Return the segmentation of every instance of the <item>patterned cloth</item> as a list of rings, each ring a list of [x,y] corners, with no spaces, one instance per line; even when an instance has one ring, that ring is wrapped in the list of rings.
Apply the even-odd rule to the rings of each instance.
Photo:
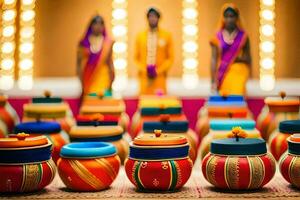
[[[174,193],[169,193],[150,192],[144,193],[136,191],[134,187],[127,178],[123,167],[121,168],[118,176],[112,185],[111,188],[100,192],[81,192],[83,193],[76,192],[72,192],[65,188],[58,175],[55,179],[52,184],[42,191],[36,193],[32,193],[20,195],[14,195],[8,196],[12,199],[108,199],[106,198],[115,199],[119,199],[123,198],[130,199],[185,199],[208,198],[217,198],[221,199],[228,198],[275,198],[279,197],[283,198],[290,197],[300,198],[300,191],[291,187],[278,172],[276,174],[272,181],[261,190],[232,192],[219,190],[211,186],[204,178],[201,171],[199,159],[193,170],[192,176],[185,186],[184,188]],[[8,199],[7,195],[0,194],[0,199]]]

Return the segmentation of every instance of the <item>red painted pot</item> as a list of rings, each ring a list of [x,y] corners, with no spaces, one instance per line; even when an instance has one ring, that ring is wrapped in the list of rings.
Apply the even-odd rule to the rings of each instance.
[[[138,190],[145,191],[149,190],[172,191],[179,189],[187,182],[191,174],[193,163],[188,156],[189,145],[186,138],[182,136],[177,136],[170,134],[161,134],[157,132],[155,135],[144,135],[136,137],[131,145],[129,158],[126,160],[125,165],[126,175],[131,182]]]
[[[288,152],[286,153],[281,157],[279,167],[280,165],[280,171],[285,180],[292,184],[295,187],[300,188],[300,134],[294,134],[288,138]]]
[[[0,139],[0,185],[0,192],[11,192],[15,193],[26,192],[31,192],[40,190],[51,183],[54,177],[56,172],[56,168],[54,163],[51,158],[51,149],[52,145],[48,139],[44,136],[35,137],[31,137],[26,134],[19,134],[18,136],[7,138]]]
[[[257,189],[262,187],[270,181],[274,175],[276,170],[276,165],[275,160],[271,154],[267,153],[265,141],[261,139],[245,138],[231,138],[227,139],[222,139],[214,140],[211,144],[211,150],[209,154],[205,156],[202,162],[202,171],[205,179],[213,185],[218,188],[230,190],[244,190]]]

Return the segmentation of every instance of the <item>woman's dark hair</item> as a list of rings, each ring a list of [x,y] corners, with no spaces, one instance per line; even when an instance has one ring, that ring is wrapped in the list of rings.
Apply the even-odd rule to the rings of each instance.
[[[150,13],[151,13],[155,14],[159,19],[160,17],[160,13],[156,8],[152,7],[150,7],[147,12],[147,19],[149,17]]]
[[[225,10],[223,14],[224,17],[226,13],[229,12],[233,13],[237,18],[239,15],[239,13],[234,9],[230,7],[229,7],[226,9]]]
[[[90,27],[91,26],[96,23],[99,22],[103,25],[104,25],[104,20],[102,16],[98,15],[97,15],[93,17],[90,23]]]

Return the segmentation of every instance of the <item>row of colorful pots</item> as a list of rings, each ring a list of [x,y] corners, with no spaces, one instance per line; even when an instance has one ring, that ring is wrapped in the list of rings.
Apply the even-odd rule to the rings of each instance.
[[[272,155],[267,152],[266,144],[263,139],[245,138],[245,131],[238,126],[231,131],[230,138],[212,140],[210,152],[204,158],[202,162],[202,172],[207,181],[218,188],[236,190],[259,189],[270,181],[276,172],[276,162]],[[188,157],[190,147],[187,138],[181,135],[165,134],[157,129],[154,134],[148,134],[137,136],[130,145],[129,157],[125,160],[125,169],[127,177],[137,189],[142,191],[153,190],[173,191],[181,188],[189,180],[193,166],[193,161]],[[51,157],[52,143],[44,136],[31,136],[27,134],[22,133],[6,138],[0,139],[0,172],[1,176],[0,187],[0,192],[29,192],[39,190],[50,184],[55,175],[56,167]],[[58,173],[67,187],[75,191],[99,191],[109,187],[116,177],[120,168],[121,162],[114,145],[106,142],[74,142],[62,147],[57,164]],[[294,134],[288,138],[288,150],[280,159],[280,170],[284,178],[294,186],[300,188],[299,176],[300,154],[300,134]]]

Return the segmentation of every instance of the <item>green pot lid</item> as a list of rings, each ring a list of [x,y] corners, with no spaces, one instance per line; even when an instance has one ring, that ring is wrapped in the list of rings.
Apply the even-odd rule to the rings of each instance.
[[[255,155],[259,155],[264,154],[267,152],[265,140],[261,139],[245,138],[239,138],[238,140],[235,138],[228,138],[226,139],[221,139],[213,140],[211,144],[211,153],[215,154],[224,155],[238,155],[242,156]]]
[[[289,120],[285,121],[281,121],[279,125],[279,131],[282,133],[287,133],[291,134],[296,133],[300,133],[300,120]]]

